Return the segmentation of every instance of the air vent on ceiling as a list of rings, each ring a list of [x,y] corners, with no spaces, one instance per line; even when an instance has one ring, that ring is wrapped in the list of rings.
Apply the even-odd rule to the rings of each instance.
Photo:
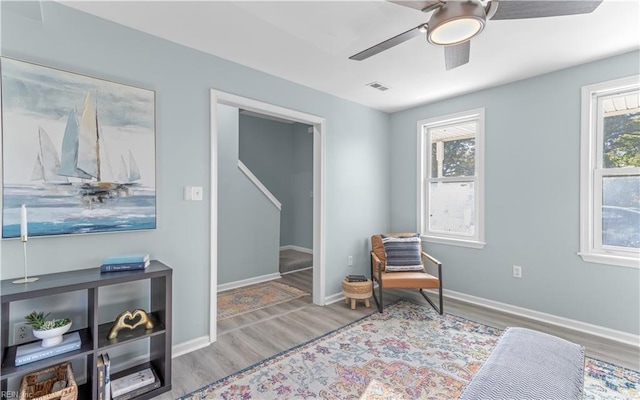
[[[371,87],[380,91],[385,91],[391,89],[386,85],[376,81],[373,82],[369,83],[365,86],[367,86]]]

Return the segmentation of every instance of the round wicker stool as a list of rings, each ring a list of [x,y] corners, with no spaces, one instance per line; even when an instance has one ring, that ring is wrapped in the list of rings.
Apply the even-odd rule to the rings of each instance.
[[[345,301],[347,304],[351,301],[351,309],[356,309],[356,300],[365,300],[365,307],[370,307],[369,299],[372,295],[372,283],[370,279],[364,282],[350,282],[345,278],[342,282],[342,286],[345,297]]]

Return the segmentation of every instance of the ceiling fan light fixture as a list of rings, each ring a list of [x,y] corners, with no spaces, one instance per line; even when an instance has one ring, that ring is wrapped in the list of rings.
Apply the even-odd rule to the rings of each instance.
[[[428,30],[427,39],[430,43],[438,45],[455,45],[467,41],[481,32],[484,28],[486,20],[486,16],[484,8],[479,2],[471,1],[462,2],[458,1],[450,1],[433,13],[428,24]]]

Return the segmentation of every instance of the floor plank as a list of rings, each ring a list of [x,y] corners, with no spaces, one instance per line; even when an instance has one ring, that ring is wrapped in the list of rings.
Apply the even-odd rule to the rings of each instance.
[[[173,359],[173,391],[156,398],[162,400],[175,399],[297,345],[301,344],[377,311],[372,299],[370,308],[365,308],[360,301],[354,311],[343,300],[323,307],[314,305],[310,295],[297,299],[218,322],[218,340],[210,346]],[[640,348],[624,345],[597,337],[496,311],[458,301],[445,299],[445,312],[498,328],[510,326],[522,326],[546,332],[584,345],[588,356],[615,363],[625,367],[640,370]],[[310,293],[312,289],[312,269],[283,275],[280,281]],[[403,296],[402,292],[385,292],[385,304],[390,304]]]

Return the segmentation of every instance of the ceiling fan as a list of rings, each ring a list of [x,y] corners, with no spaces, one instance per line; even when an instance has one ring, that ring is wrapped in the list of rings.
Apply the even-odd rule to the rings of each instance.
[[[432,44],[444,46],[446,71],[465,64],[469,62],[470,46],[470,39],[479,34],[484,28],[488,20],[496,20],[519,19],[585,14],[594,11],[603,0],[492,0],[488,1],[472,0],[461,1],[432,0],[428,1],[389,1],[395,4],[416,9],[425,13],[432,12],[429,21],[371,47],[348,58],[360,61],[382,52],[421,34],[426,34],[427,41]]]

